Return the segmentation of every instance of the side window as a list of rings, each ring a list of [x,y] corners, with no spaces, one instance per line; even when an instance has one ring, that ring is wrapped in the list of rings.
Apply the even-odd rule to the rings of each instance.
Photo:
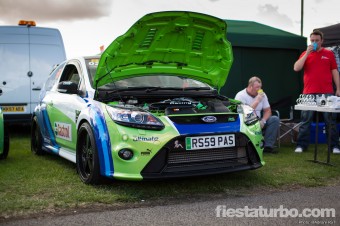
[[[62,74],[59,82],[69,81],[77,85],[75,86],[78,87],[78,95],[83,96],[83,98],[86,94],[86,90],[83,79],[82,80],[81,75],[78,71],[77,67],[73,64],[70,64],[66,65],[64,70]]]
[[[66,81],[70,81],[75,83],[78,84],[79,84],[79,80],[80,80],[78,71],[75,65],[71,64],[68,65],[67,64],[64,70],[62,76],[60,80],[60,82]]]
[[[55,67],[51,72],[49,77],[45,83],[44,86],[45,91],[50,91],[56,83],[58,80],[62,72],[63,67],[65,66],[65,62]]]
[[[53,90],[52,89],[59,79],[60,76],[62,72],[64,65],[65,67],[65,62],[53,68],[48,78],[44,84],[39,96],[40,101],[43,99],[47,91]]]

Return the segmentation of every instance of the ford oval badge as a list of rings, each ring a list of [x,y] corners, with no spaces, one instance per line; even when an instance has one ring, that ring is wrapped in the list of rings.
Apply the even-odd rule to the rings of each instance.
[[[203,121],[207,123],[213,123],[217,121],[217,118],[213,116],[206,116],[202,118]]]

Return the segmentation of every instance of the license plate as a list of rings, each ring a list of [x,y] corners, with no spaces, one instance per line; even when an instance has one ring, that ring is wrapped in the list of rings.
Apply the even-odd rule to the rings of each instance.
[[[191,137],[187,137],[186,140],[186,150],[210,149],[217,148],[230,147],[234,147],[235,145],[235,135],[233,134],[229,134],[227,135],[223,135],[207,136]]]
[[[3,112],[23,112],[25,111],[25,107],[23,106],[3,106],[1,107]]]

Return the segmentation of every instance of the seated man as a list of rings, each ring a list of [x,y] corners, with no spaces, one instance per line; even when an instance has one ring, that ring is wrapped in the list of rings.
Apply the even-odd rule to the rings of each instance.
[[[264,148],[264,152],[271,153],[276,153],[274,150],[274,145],[277,138],[278,131],[279,127],[279,119],[277,116],[273,116],[271,110],[267,97],[261,88],[262,84],[261,80],[257,77],[253,76],[255,77],[250,78],[247,87],[236,94],[235,99],[241,101],[241,102],[250,106],[255,110],[257,115],[260,119],[260,125],[263,130],[265,143]],[[261,116],[261,110],[264,113]]]

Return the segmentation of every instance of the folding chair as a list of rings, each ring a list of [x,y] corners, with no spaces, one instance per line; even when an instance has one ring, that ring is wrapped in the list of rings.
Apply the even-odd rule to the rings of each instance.
[[[275,114],[276,113],[280,120],[280,125],[279,127],[277,140],[278,146],[280,149],[281,141],[282,139],[289,134],[291,139],[291,143],[296,143],[296,141],[294,138],[294,133],[297,133],[296,128],[298,128],[301,124],[301,122],[296,123],[296,122],[294,119],[294,113],[293,115],[294,108],[295,107],[291,106],[290,111],[290,117],[286,119],[282,119],[280,118],[280,114],[278,110],[274,110]],[[284,131],[282,134],[281,131]]]

